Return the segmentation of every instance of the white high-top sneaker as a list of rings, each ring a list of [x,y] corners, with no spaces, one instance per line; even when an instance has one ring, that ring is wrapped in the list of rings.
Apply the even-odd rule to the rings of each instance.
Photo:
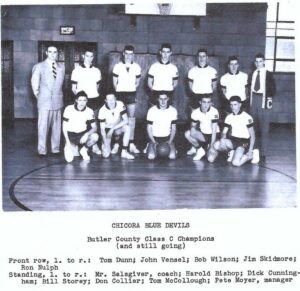
[[[88,155],[88,151],[86,147],[84,145],[79,152],[83,159],[84,160],[88,161],[90,160],[90,156]]]
[[[111,149],[111,154],[117,154],[119,149],[119,144],[117,143],[116,142],[113,146],[112,151]]]
[[[132,153],[137,154],[141,153],[140,152],[135,145],[136,144],[130,143],[129,147],[129,151]]]
[[[64,151],[64,155],[65,159],[68,163],[73,161],[74,157],[74,155],[72,149],[72,145],[71,147],[65,146]]]
[[[92,152],[98,155],[101,155],[101,151],[97,144],[94,144],[92,148]]]
[[[185,154],[190,155],[196,154],[197,150],[193,145],[187,152],[187,153]]]
[[[228,162],[232,162],[234,154],[234,150],[230,150],[228,153],[227,163]]]
[[[197,150],[196,154],[193,159],[194,161],[198,161],[202,159],[202,157],[204,157],[206,153],[205,154],[205,150],[201,147]]]
[[[260,159],[259,151],[258,149],[254,149],[253,152],[253,157],[251,162],[252,164],[256,164],[259,163]]]
[[[134,158],[135,157],[126,150],[124,148],[121,153],[121,157],[126,159],[133,160]]]

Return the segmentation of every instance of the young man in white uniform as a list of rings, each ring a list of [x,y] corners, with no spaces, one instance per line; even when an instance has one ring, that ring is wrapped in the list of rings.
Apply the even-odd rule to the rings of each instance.
[[[190,130],[186,131],[185,134],[186,139],[189,141],[196,150],[196,154],[193,159],[195,161],[200,160],[205,155],[207,149],[207,159],[211,161],[210,149],[216,141],[217,133],[219,130],[218,124],[219,118],[219,113],[217,109],[212,106],[212,101],[211,94],[207,96],[203,96],[199,103],[200,107],[194,110],[191,115],[191,126]]]
[[[86,93],[83,91],[81,91],[76,94],[75,103],[66,107],[63,114],[63,134],[65,138],[65,142],[64,155],[67,162],[73,162],[74,156],[78,156],[78,148],[80,149],[79,152],[84,160],[90,160],[90,157],[88,153],[89,149],[98,141],[99,137],[96,131],[96,123],[93,110],[87,107],[88,98]]]
[[[82,62],[76,67],[74,69],[71,76],[72,90],[75,96],[79,91],[85,91],[88,97],[88,102],[87,106],[93,110],[96,117],[101,104],[101,98],[99,94],[100,83],[102,78],[100,70],[93,65],[94,56],[94,52],[87,47],[82,56]],[[101,152],[97,144],[96,143],[93,147],[92,151],[100,156]]]
[[[194,109],[198,107],[201,99],[204,94],[206,96],[210,94],[213,98],[213,94],[216,92],[217,84],[217,73],[216,69],[207,64],[209,60],[206,49],[199,49],[197,53],[197,58],[198,64],[190,69],[188,73],[188,77],[189,87],[192,93],[191,107]],[[215,101],[217,100],[212,100]]]
[[[233,166],[240,166],[244,164],[248,161],[252,160],[253,156],[253,149],[255,141],[255,133],[253,125],[253,120],[251,116],[247,113],[241,109],[242,105],[241,97],[237,96],[232,96],[230,99],[230,104],[232,113],[227,116],[225,120],[225,126],[222,132],[221,139],[215,142],[213,148],[212,152],[212,156],[211,163],[215,160],[219,152],[226,152],[231,151],[231,155],[227,161],[232,163]],[[227,135],[230,128],[231,130],[231,135],[229,138]]]
[[[99,111],[98,118],[100,125],[100,129],[102,140],[102,145],[103,157],[107,158],[112,154],[116,154],[119,148],[119,144],[115,143],[113,148],[111,151],[111,141],[113,136],[119,138],[123,133],[122,146],[121,157],[128,159],[134,159],[134,156],[129,153],[128,149],[130,134],[130,128],[128,124],[128,118],[125,105],[122,101],[117,101],[115,95],[112,93],[107,93],[105,100],[105,105],[102,106]]]
[[[151,105],[155,105],[157,101],[157,95],[161,92],[167,92],[170,98],[172,98],[173,93],[178,83],[178,78],[179,76],[177,67],[173,64],[169,62],[172,54],[172,49],[171,44],[165,43],[161,45],[159,53],[160,60],[151,65],[148,72],[148,86],[151,91],[151,99],[150,101]]]
[[[134,47],[130,45],[125,45],[122,55],[122,60],[114,66],[113,71],[113,83],[116,94],[117,99],[123,102],[126,106],[129,119],[129,126],[131,130],[129,146],[129,151],[136,154],[141,152],[135,147],[134,141],[134,135],[136,120],[135,115],[136,101],[136,91],[139,85],[140,80],[141,76],[141,67],[134,60]]]
[[[239,59],[235,56],[230,56],[228,59],[228,72],[221,77],[220,82],[221,87],[224,97],[222,100],[222,107],[226,115],[231,113],[230,105],[230,101],[229,101],[232,96],[239,96],[243,104],[244,110],[248,112],[248,107],[247,103],[248,97],[248,76],[246,73],[239,71]]]
[[[192,110],[196,109],[199,105],[199,102],[203,96],[211,96],[212,100],[214,99],[214,94],[216,93],[217,83],[217,73],[216,69],[208,65],[209,58],[206,49],[199,49],[197,53],[197,60],[198,64],[190,69],[188,73],[188,78],[189,88],[192,94],[191,103],[190,105]],[[196,153],[196,148],[192,146],[190,150],[187,153],[188,155],[192,155]]]
[[[162,43],[159,53],[159,61],[151,65],[148,72],[148,86],[151,92],[150,100],[149,102],[151,106],[157,105],[157,96],[161,93],[168,93],[169,103],[173,104],[173,94],[175,89],[178,84],[178,80],[179,76],[178,69],[175,65],[170,62],[171,57],[172,53],[172,48],[171,44],[167,43]],[[148,148],[148,143],[143,152],[146,153]]]
[[[176,151],[174,143],[174,140],[176,132],[177,110],[173,106],[169,105],[169,97],[166,92],[162,92],[158,94],[158,106],[153,106],[148,110],[147,117],[147,131],[149,140],[149,144],[147,154],[148,159],[151,160],[156,159],[157,155],[156,147],[158,143],[165,142],[169,144],[170,148],[169,159],[176,159]]]

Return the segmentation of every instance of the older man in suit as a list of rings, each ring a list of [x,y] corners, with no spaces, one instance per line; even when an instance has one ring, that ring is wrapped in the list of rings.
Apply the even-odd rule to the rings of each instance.
[[[46,52],[47,58],[46,60],[37,64],[33,68],[31,82],[34,95],[37,99],[38,115],[38,153],[40,157],[45,157],[47,153],[47,139],[49,130],[51,126],[51,153],[54,155],[59,155],[60,151],[61,123],[61,110],[63,106],[63,96],[62,87],[64,79],[65,69],[64,65],[57,63],[58,50],[54,45],[49,45]]]

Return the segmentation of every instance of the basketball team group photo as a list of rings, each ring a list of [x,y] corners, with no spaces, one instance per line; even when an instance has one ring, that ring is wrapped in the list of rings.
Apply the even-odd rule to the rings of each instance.
[[[3,209],[7,211],[33,210],[138,210],[192,208],[235,208],[296,207],[295,83],[294,20],[283,3],[202,3],[195,1],[190,5],[170,3],[164,4],[59,5],[30,5],[2,6],[2,109]]]

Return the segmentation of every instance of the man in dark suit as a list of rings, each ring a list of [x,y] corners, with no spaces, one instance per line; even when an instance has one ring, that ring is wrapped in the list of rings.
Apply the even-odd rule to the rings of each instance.
[[[51,126],[51,153],[57,156],[60,152],[61,122],[61,110],[63,106],[63,95],[62,88],[65,72],[65,68],[63,64],[57,63],[58,50],[54,45],[48,46],[46,51],[47,59],[44,61],[37,64],[33,67],[31,82],[33,93],[37,99],[38,115],[38,153],[40,157],[45,157],[47,153],[47,139],[49,130]]]
[[[254,120],[255,130],[258,136],[258,141],[253,152],[253,158],[252,163],[257,163],[260,161],[260,157],[265,157],[267,152],[269,130],[271,117],[273,96],[275,95],[275,83],[271,72],[267,71],[265,67],[265,58],[263,54],[256,54],[254,62],[256,69],[250,76],[250,113]]]

